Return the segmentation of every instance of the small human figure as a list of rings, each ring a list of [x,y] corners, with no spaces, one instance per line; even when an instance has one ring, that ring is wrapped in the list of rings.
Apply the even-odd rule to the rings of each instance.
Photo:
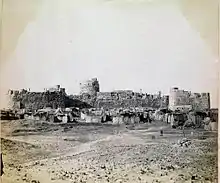
[[[160,136],[163,136],[163,130],[160,130]]]
[[[1,158],[0,156],[1,160],[1,177],[4,173],[3,169],[4,167],[3,163],[2,152],[1,154]]]

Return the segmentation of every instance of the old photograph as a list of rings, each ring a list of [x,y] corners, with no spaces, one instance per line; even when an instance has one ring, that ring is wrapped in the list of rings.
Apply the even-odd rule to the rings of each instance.
[[[0,0],[0,90],[1,182],[6,183],[218,183],[218,132],[219,78],[219,0]]]

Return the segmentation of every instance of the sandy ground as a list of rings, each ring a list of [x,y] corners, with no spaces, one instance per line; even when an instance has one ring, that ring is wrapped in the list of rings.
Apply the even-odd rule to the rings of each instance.
[[[83,124],[53,124],[45,122],[21,120],[15,121],[1,121],[1,146],[3,154],[5,176],[2,177],[3,183],[16,183],[20,182],[43,183],[95,183],[93,182],[101,183],[110,182],[119,183],[130,182],[147,183],[162,182],[166,183],[197,182],[217,182],[217,133],[190,129],[186,130],[186,137],[190,140],[191,144],[187,147],[178,145],[178,141],[182,139],[183,135],[181,130],[173,129],[161,122],[154,122],[151,124],[142,124],[134,126],[123,126]],[[160,136],[159,129],[164,129],[164,135]]]

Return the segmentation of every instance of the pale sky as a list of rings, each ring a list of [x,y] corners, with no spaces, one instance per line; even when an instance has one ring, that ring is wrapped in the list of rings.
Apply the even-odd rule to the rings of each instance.
[[[174,86],[195,92],[211,92],[212,102],[213,107],[217,107],[217,66],[216,61],[217,57],[215,47],[210,46],[203,34],[193,27],[182,10],[180,5],[179,0],[165,0],[161,1],[157,0],[145,1],[106,1],[102,0],[96,1],[50,0],[33,1],[32,5],[27,5],[28,9],[32,8],[36,10],[32,16],[22,28],[15,43],[14,49],[9,49],[8,45],[17,30],[9,29],[10,22],[18,17],[12,18],[18,11],[22,12],[23,19],[29,14],[28,10],[21,9],[13,4],[17,0],[7,0],[5,6],[3,17],[2,42],[3,57],[1,57],[0,77],[1,95],[1,105],[3,105],[2,95],[9,89],[31,88],[32,91],[38,91],[44,88],[59,84],[66,89],[68,94],[79,93],[79,82],[92,77],[97,77],[100,83],[101,91],[110,91],[116,89],[131,89],[139,92],[141,88],[146,93],[154,93],[160,90],[166,95],[170,88]],[[15,21],[15,25],[19,27],[19,21]],[[212,34],[216,33],[216,41],[217,39],[217,28]],[[26,3],[28,0],[20,0]]]

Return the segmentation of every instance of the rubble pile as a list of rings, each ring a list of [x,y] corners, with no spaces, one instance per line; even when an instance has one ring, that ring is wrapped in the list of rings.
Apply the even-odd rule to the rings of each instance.
[[[79,102],[84,103],[85,107],[87,104],[87,108],[90,107],[94,107],[95,105],[96,99],[96,95],[91,95],[87,93],[84,93],[80,95],[71,95],[70,97],[71,99],[81,101]]]
[[[15,115],[17,114],[13,112],[15,111],[9,110],[0,110],[0,120],[15,120],[20,118],[20,116],[19,115]]]
[[[191,145],[191,140],[187,139],[188,138],[184,138],[180,140],[178,140],[178,145],[182,147],[189,147],[187,146]]]

